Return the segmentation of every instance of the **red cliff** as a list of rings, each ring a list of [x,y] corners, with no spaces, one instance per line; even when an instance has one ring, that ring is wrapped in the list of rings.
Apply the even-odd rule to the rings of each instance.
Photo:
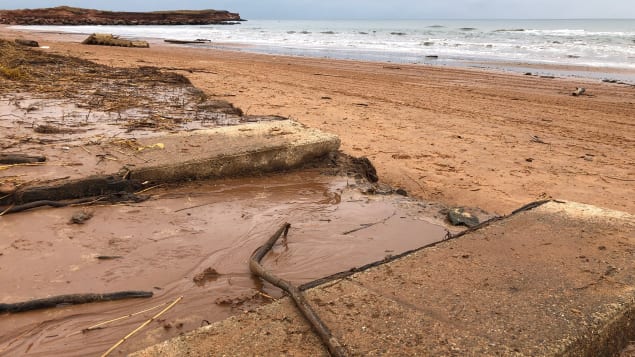
[[[241,20],[240,15],[226,11],[208,10],[188,10],[145,12],[118,12],[60,6],[55,8],[10,10],[0,10],[0,24],[25,25],[198,25],[221,24],[231,24]]]

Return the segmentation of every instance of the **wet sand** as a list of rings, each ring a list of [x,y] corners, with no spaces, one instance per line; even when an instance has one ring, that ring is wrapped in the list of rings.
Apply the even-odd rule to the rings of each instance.
[[[477,206],[492,212],[507,213],[527,202],[550,197],[571,200],[634,213],[635,202],[631,199],[635,177],[635,87],[587,80],[554,79],[487,71],[423,66],[260,55],[237,52],[168,45],[155,41],[150,49],[135,49],[87,46],[76,43],[84,36],[17,32],[3,27],[1,34],[6,37],[22,36],[39,40],[57,53],[67,53],[113,66],[154,66],[177,69],[208,94],[230,101],[248,114],[272,114],[290,117],[310,126],[340,135],[344,152],[356,156],[368,156],[377,167],[381,179],[397,187],[403,187],[416,196],[453,205]],[[570,94],[579,86],[586,87],[588,95],[575,97]]]
[[[132,352],[201,326],[253,308],[272,300],[259,292],[263,287],[259,280],[251,277],[247,262],[249,257],[284,221],[293,222],[286,249],[280,245],[263,261],[266,267],[297,285],[410,250],[445,238],[447,231],[440,220],[433,223],[434,207],[402,196],[367,196],[350,187],[347,178],[321,175],[319,171],[309,170],[260,178],[250,178],[197,183],[153,191],[153,197],[145,203],[98,207],[71,207],[59,209],[42,209],[3,217],[0,222],[3,295],[0,302],[8,303],[61,294],[134,290],[152,291],[155,295],[150,299],[101,303],[6,315],[0,320],[0,354],[59,355],[73,356],[101,353],[159,310],[154,310],[107,326],[103,329],[82,333],[89,326],[165,303],[183,294],[184,299],[169,313],[122,346],[118,352]],[[68,223],[73,214],[83,211],[92,214],[92,218],[81,225]],[[280,297],[278,290],[265,285],[264,290],[269,296]],[[119,257],[103,261],[97,256]]]

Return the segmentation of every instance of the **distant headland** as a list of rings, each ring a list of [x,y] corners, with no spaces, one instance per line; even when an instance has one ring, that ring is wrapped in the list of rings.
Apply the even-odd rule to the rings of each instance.
[[[0,24],[23,25],[199,25],[222,24],[235,24],[239,21],[243,21],[238,13],[216,10],[187,10],[144,12],[119,12],[61,6],[60,7],[37,9],[0,10]]]

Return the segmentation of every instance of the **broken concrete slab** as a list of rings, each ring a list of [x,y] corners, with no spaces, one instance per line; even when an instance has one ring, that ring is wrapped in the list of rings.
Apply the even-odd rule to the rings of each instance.
[[[553,201],[482,227],[454,240],[445,241],[402,258],[343,279],[336,280],[308,291],[308,298],[333,333],[353,355],[470,355],[613,356],[635,338],[635,217],[628,214],[570,202]],[[209,350],[219,355],[327,355],[319,341],[289,300],[284,299],[249,314],[233,317],[139,352],[135,356],[205,355]]]
[[[6,175],[28,177],[32,179],[0,201],[0,205],[18,204],[40,200],[59,200],[97,195],[161,183],[197,179],[220,178],[258,172],[269,172],[294,168],[338,149],[341,142],[337,136],[306,127],[296,122],[286,120],[271,122],[262,122],[166,135],[135,140],[123,139],[82,146],[64,147],[53,157],[49,156],[47,162],[34,165],[16,166],[0,172],[0,178]]]

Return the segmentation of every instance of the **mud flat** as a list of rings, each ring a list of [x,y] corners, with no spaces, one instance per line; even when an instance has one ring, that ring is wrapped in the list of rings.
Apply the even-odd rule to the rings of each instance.
[[[264,263],[297,285],[409,250],[444,238],[447,232],[441,215],[435,222],[433,215],[439,208],[399,195],[362,195],[354,186],[355,179],[321,174],[322,170],[313,170],[261,177],[195,183],[150,191],[153,197],[142,203],[38,210],[0,217],[0,256],[3,293],[0,302],[8,303],[61,294],[131,290],[154,291],[154,298],[63,307],[26,313],[3,315],[0,321],[0,354],[77,356],[103,353],[117,341],[159,310],[155,310],[87,332],[80,332],[95,324],[156,306],[182,295],[185,299],[168,314],[122,346],[117,352],[131,352],[235,314],[241,314],[280,296],[279,292],[251,277],[247,262],[250,255],[284,221],[292,222],[292,236],[287,247],[279,247]],[[71,218],[78,213],[90,213],[91,218],[83,224],[71,224]]]
[[[345,278],[335,279],[307,292],[308,298],[322,318],[351,355],[485,355],[550,356],[616,356],[635,336],[633,317],[635,310],[635,269],[633,262],[635,247],[635,217],[629,214],[575,203],[552,201],[532,209],[520,211],[512,216],[492,223],[451,241],[445,241],[402,258]],[[287,298],[247,314],[233,317],[134,354],[138,357],[157,356],[205,355],[207,350],[219,355],[328,355],[316,336]]]

